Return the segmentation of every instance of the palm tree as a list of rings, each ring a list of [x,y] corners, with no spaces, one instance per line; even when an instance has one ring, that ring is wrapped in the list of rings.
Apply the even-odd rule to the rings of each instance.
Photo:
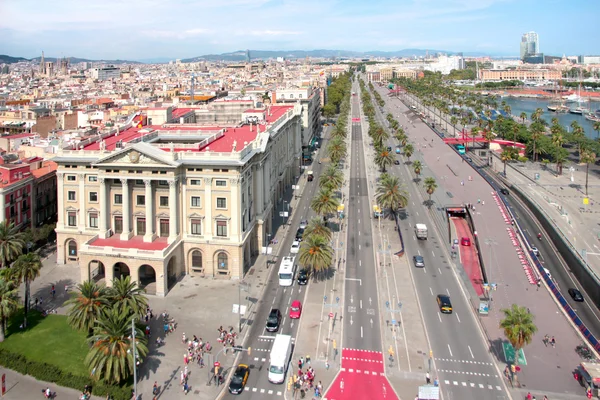
[[[12,223],[6,220],[0,222],[0,259],[1,267],[5,267],[22,253],[22,250],[24,246],[23,233],[19,231],[17,227]]]
[[[8,318],[18,309],[18,291],[13,282],[0,278],[0,342],[4,342],[6,331]]]
[[[108,302],[120,312],[129,316],[143,316],[146,312],[148,305],[147,298],[144,296],[145,290],[139,287],[136,282],[132,282],[130,276],[120,276],[122,277],[113,279],[113,283],[112,287],[107,289]]]
[[[345,142],[341,139],[337,138],[336,139],[332,139],[329,143],[327,148],[327,152],[330,158],[333,165],[337,165],[341,158],[345,157],[347,151]]]
[[[409,194],[405,187],[401,185],[398,177],[386,174],[382,174],[379,180],[376,192],[376,202],[383,208],[389,208],[393,214],[398,208],[403,208],[407,205]]]
[[[387,167],[388,167],[393,164],[394,160],[394,157],[392,153],[386,149],[382,149],[381,151],[377,153],[375,158],[375,162],[382,170],[382,172],[385,172]]]
[[[17,282],[22,282],[25,287],[24,310],[24,327],[27,327],[27,318],[29,307],[30,283],[40,276],[40,269],[43,267],[39,254],[34,252],[26,254],[20,255],[14,264],[13,269],[14,276]]]
[[[470,132],[470,136],[472,137],[473,141],[472,148],[474,148],[475,144],[475,138],[478,137],[480,132],[481,132],[481,128],[476,126],[472,128],[472,129]],[[479,121],[481,121],[480,119]]]
[[[437,187],[437,184],[435,178],[431,177],[427,177],[424,181],[424,186],[429,196],[429,201],[431,201],[431,197]]]
[[[533,148],[533,162],[537,161],[537,145],[544,131],[544,127],[541,123],[536,122],[531,125],[531,136],[530,140],[532,144]]]
[[[518,363],[518,352],[527,344],[531,343],[533,335],[537,332],[537,328],[533,321],[534,317],[528,310],[526,307],[521,307],[515,304],[513,304],[510,309],[501,309],[505,317],[500,323],[500,328],[504,329],[504,334],[515,350],[515,363]]]
[[[413,162],[413,167],[414,171],[417,176],[417,179],[419,179],[420,174],[422,170],[422,163],[418,160]]]
[[[406,156],[409,162],[411,157],[414,151],[414,148],[412,144],[406,144],[404,147],[403,151],[405,158]]]
[[[87,340],[92,347],[84,360],[93,378],[111,384],[118,384],[132,376],[136,361],[133,355],[131,331],[131,321],[130,316],[119,311],[118,307],[113,307],[101,316],[94,327],[92,336]],[[135,353],[141,360],[147,355],[148,351],[144,334],[140,327],[135,327]]]
[[[560,151],[561,150],[564,143],[564,136],[560,131],[556,130],[555,133],[553,133],[551,137],[551,141],[554,146],[556,149],[556,155],[555,160],[557,163],[556,168],[557,166],[557,172],[559,175],[562,174],[562,166],[563,165],[558,162],[559,158],[558,156]],[[553,125],[551,129],[553,128],[559,125]]]
[[[523,125],[524,124],[527,118],[527,116],[526,112],[521,112],[520,117],[522,121]]]
[[[578,146],[578,152],[581,153],[582,149],[582,143],[585,137],[584,129],[576,122],[578,121],[573,121],[571,125],[573,129],[573,133],[572,134],[574,139]]]
[[[333,192],[325,189],[320,189],[319,193],[312,199],[311,203],[311,207],[315,212],[317,214],[321,216],[325,216],[332,213],[336,212],[339,204],[338,200],[333,196]]]
[[[513,147],[514,147],[517,141],[517,135],[520,130],[520,129],[519,125],[515,124],[513,126],[513,143],[514,141]]]
[[[586,149],[587,150],[583,150],[580,154],[580,162],[585,163],[586,165],[586,183],[585,181],[586,197],[588,194],[588,185],[589,165],[590,163],[594,163],[596,158],[596,154],[591,151]]]
[[[312,218],[309,222],[307,227],[306,227],[304,232],[303,237],[313,236],[317,235],[323,237],[329,241],[332,239],[332,232],[326,225],[321,218],[315,217],[317,218]]]
[[[595,121],[593,125],[593,131],[594,129],[597,133],[597,140],[600,139],[600,121]]]
[[[508,116],[510,118],[512,118],[511,110],[512,112],[512,110],[510,105],[506,105],[506,103],[503,107],[503,108],[505,112]]]
[[[454,136],[456,136],[456,125],[458,122],[458,118],[456,116],[452,116],[450,119],[450,122],[454,129]]]
[[[320,188],[329,187],[336,190],[342,187],[343,183],[343,176],[342,172],[332,165],[330,165],[321,175],[319,179],[319,184]]]
[[[98,285],[95,281],[85,281],[77,286],[77,293],[73,294],[71,298],[65,304],[70,307],[67,313],[68,317],[67,321],[71,327],[91,334],[93,326],[102,313],[105,307],[109,305],[106,287]]]
[[[321,272],[327,269],[333,263],[333,250],[329,244],[328,240],[325,237],[317,235],[309,235],[306,239],[301,242],[299,253],[299,260],[300,264],[311,269],[315,272]]]
[[[512,160],[513,153],[512,149],[506,148],[505,148],[500,155],[500,158],[504,165],[504,171],[503,173],[505,177],[506,175],[506,165],[508,161]]]

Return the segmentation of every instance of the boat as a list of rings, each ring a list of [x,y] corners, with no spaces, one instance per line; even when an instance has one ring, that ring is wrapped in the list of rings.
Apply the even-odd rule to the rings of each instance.
[[[584,108],[580,107],[576,107],[576,108],[569,109],[569,113],[573,114],[582,115],[584,111]]]
[[[594,122],[600,122],[600,117],[597,113],[591,112],[589,112],[585,114],[586,121],[587,120]]]
[[[565,105],[561,103],[559,104],[548,104],[547,109],[550,111],[557,113],[567,113],[570,111],[569,107],[565,106]]]

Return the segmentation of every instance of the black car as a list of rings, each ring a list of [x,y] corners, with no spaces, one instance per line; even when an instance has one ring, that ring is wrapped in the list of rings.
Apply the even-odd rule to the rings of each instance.
[[[230,382],[228,389],[231,394],[239,394],[243,391],[247,381],[249,374],[249,369],[248,365],[243,364],[239,364],[235,371],[235,372]]]
[[[279,330],[281,318],[281,312],[277,309],[272,309],[267,319],[266,328],[267,331],[272,332],[276,332]]]
[[[387,149],[387,151],[391,152],[392,151],[392,147],[388,146]]]
[[[425,267],[424,260],[424,258],[420,255],[415,255],[413,258],[414,263],[416,267]]]
[[[574,288],[569,288],[568,291],[569,295],[573,298],[574,301],[579,302],[583,302],[584,300],[583,296],[579,290]]]
[[[396,165],[400,165],[400,161],[399,160],[395,160],[394,163]]]
[[[509,193],[508,189],[504,188],[503,187],[500,191],[500,193],[505,195],[509,195]]]
[[[295,239],[297,240],[295,241],[301,241],[304,233],[305,229],[301,228],[299,228],[296,233]]]
[[[297,281],[298,285],[305,285],[308,283],[309,277],[309,272],[305,269],[301,269],[298,274]]]

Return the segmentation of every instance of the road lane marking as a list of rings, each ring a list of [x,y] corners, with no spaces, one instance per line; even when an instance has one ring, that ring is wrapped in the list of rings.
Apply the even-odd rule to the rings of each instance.
[[[291,295],[290,298],[288,300],[288,306],[291,302]]]
[[[363,338],[363,328],[361,325],[361,338]]]
[[[439,312],[437,314],[438,316],[438,320],[439,318],[440,324],[442,322],[441,317]]]
[[[432,256],[435,257],[435,254],[433,250],[432,251]]]
[[[253,388],[252,390],[253,392],[257,392],[258,389],[257,388]]]
[[[447,345],[450,353],[450,356],[453,357],[453,353],[452,353],[450,345],[449,344]]]
[[[455,311],[454,315],[455,314],[460,324],[461,321],[457,313]]]
[[[439,274],[441,275],[442,273],[441,268],[438,267]]]
[[[474,358],[474,356],[471,348],[470,347],[469,345],[468,348],[470,352],[472,358]]]
[[[433,296],[433,292],[431,287],[429,287],[431,295]]]
[[[426,267],[421,268],[423,269],[424,274],[428,273],[426,271]]]
[[[361,249],[361,245],[359,243],[359,252]]]
[[[446,288],[447,294],[450,296],[449,290],[450,289]]]
[[[359,260],[359,266],[362,266],[362,260]],[[359,234],[360,236],[360,231]]]
[[[363,307],[362,300],[360,300],[360,307],[362,310]]]

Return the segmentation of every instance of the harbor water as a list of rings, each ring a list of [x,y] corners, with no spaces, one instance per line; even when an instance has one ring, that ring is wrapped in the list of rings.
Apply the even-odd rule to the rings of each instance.
[[[526,113],[529,120],[533,112],[538,108],[542,108],[543,112],[542,117],[550,126],[552,118],[556,117],[565,128],[570,131],[570,125],[573,121],[577,121],[584,130],[587,137],[594,139],[598,137],[598,132],[593,130],[593,122],[588,120],[582,115],[567,113],[555,113],[546,109],[550,101],[545,99],[518,98],[508,97],[498,98],[499,109],[503,108],[500,105],[502,101],[511,107],[511,113],[518,118],[522,112]],[[565,104],[572,108],[580,106],[587,110],[590,108],[590,103],[587,102],[580,105],[576,103]],[[600,103],[596,102],[591,102],[591,109],[594,111],[600,108]]]

